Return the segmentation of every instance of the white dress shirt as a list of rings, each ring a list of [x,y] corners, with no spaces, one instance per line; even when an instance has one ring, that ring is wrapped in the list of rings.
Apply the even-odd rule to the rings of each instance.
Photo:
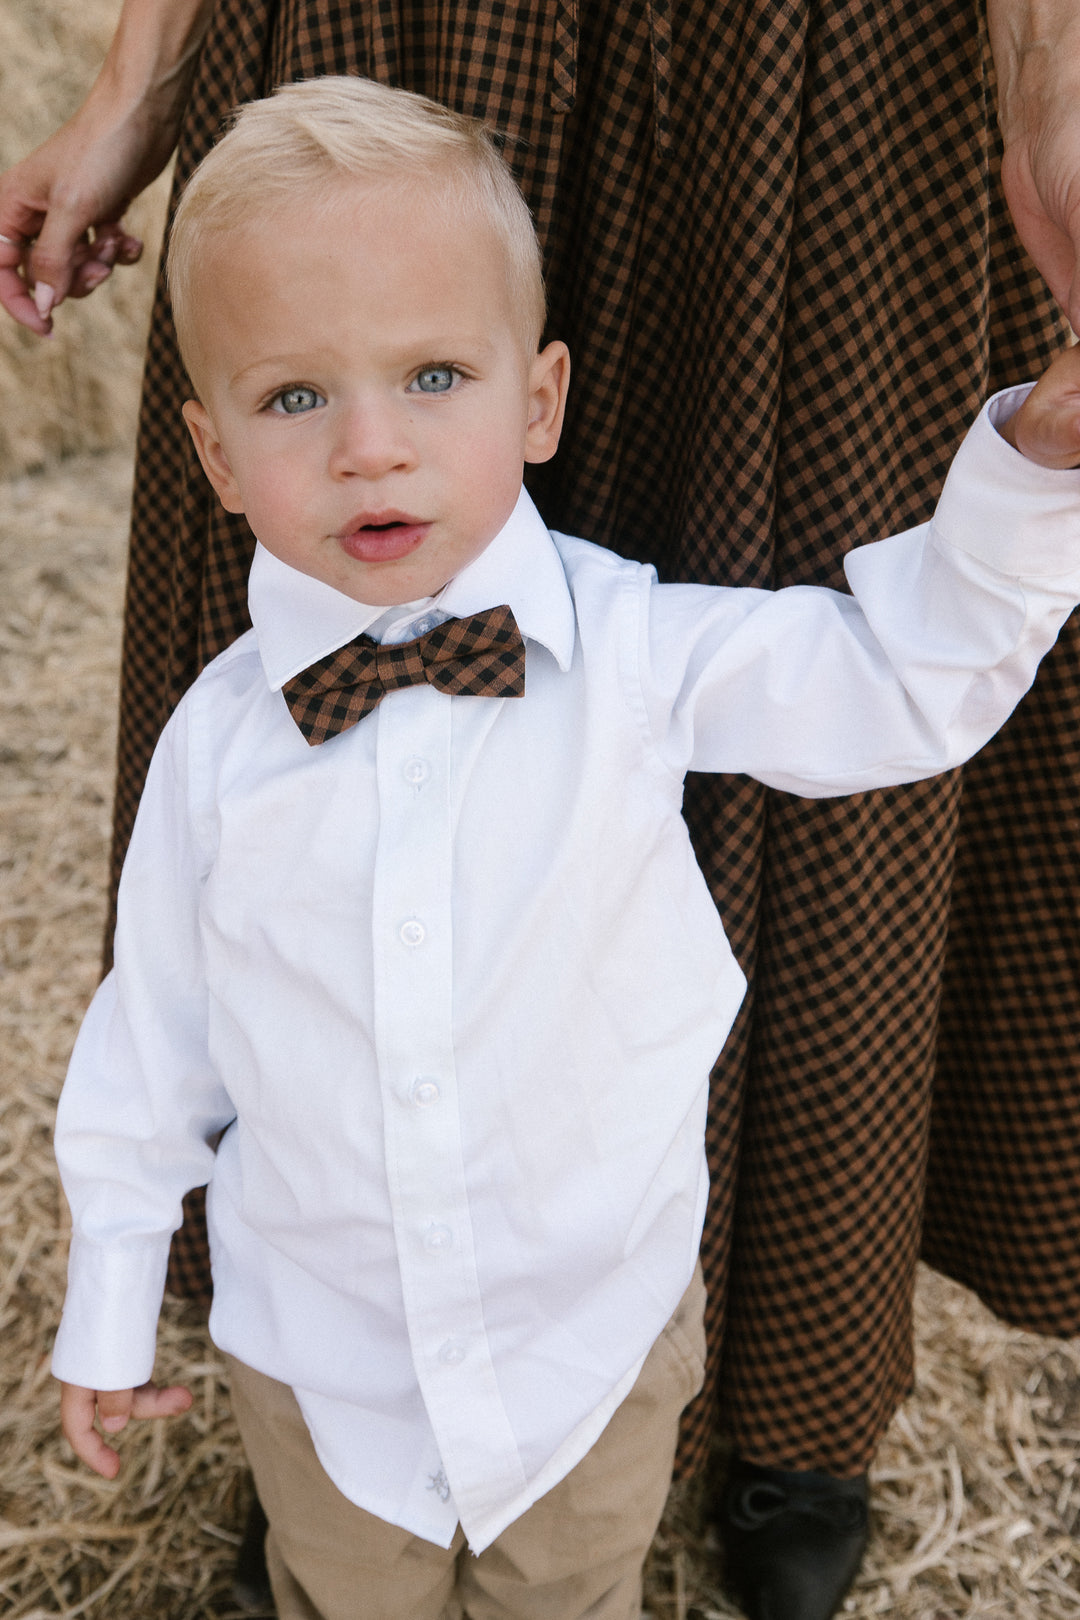
[[[817,797],[909,781],[961,763],[1004,722],[1080,594],[1080,473],[1041,471],[1008,447],[983,415],[961,452],[932,525],[852,552],[846,565],[853,596],[803,586],[776,592],[657,584],[652,571],[579,540],[549,534],[524,493],[504,531],[430,604],[387,616],[257,551],[249,591],[254,628],[207,668],[169,722],[154,759],[121,884],[115,970],[99,989],[80,1033],[60,1108],[56,1147],[74,1220],[69,1292],[53,1365],[61,1379],[106,1390],[149,1378],[168,1244],[185,1190],[208,1180],[216,1344],[294,1389],[326,1471],[354,1503],[437,1544],[449,1545],[458,1519],[478,1552],[584,1456],[625,1394],[691,1278],[708,1193],[703,1138],[708,1076],[745,991],[679,813],[685,771],[746,772],[779,789]],[[395,691],[352,731],[311,748],[290,717],[280,687],[301,668],[374,624],[398,640],[420,611],[463,616],[502,602],[510,604],[528,646],[525,698],[449,697],[429,687]]]

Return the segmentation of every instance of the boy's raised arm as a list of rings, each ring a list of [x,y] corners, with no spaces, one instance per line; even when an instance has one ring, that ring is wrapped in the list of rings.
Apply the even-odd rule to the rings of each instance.
[[[994,735],[1030,686],[1040,661],[1080,599],[1080,347],[1059,355],[1036,388],[1006,390],[989,402],[960,448],[931,523],[874,543],[856,545],[844,559],[850,594],[807,585],[770,591],[646,584],[643,608],[642,686],[652,737],[669,769],[749,774],[772,788],[806,797],[834,796],[919,780],[963,764]]]

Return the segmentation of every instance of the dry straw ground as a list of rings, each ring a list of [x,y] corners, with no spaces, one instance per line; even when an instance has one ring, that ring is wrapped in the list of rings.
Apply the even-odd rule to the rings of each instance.
[[[49,1150],[52,1110],[76,1024],[96,981],[116,695],[116,658],[129,466],[126,451],[56,461],[57,455],[128,444],[149,278],[147,268],[63,312],[55,342],[43,346],[0,323],[0,528],[0,1184],[0,1613],[11,1620],[185,1620],[230,1615],[229,1570],[244,1509],[245,1484],[219,1360],[194,1313],[169,1301],[162,1328],[159,1376],[190,1382],[196,1394],[192,1415],[169,1426],[142,1426],[124,1438],[124,1471],[117,1485],[104,1484],[80,1469],[59,1437],[47,1358],[63,1291],[65,1220]],[[1003,1329],[960,1289],[924,1273],[918,1299],[918,1386],[882,1446],[874,1476],[875,1540],[848,1613],[908,1620],[1080,1620],[1080,1346],[1039,1340]],[[6,0],[0,15],[0,166],[30,149],[75,103],[107,38],[117,0]],[[722,1596],[714,1548],[696,1530],[693,1492],[672,1503],[650,1570],[648,1604],[657,1620],[735,1615]],[[152,234],[161,209],[160,190],[140,211]]]

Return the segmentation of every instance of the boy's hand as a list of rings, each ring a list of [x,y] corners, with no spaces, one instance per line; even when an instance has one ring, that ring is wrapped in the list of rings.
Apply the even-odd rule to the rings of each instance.
[[[1027,458],[1046,468],[1065,469],[1080,466],[1080,345],[1071,347],[1058,355],[1022,405],[1000,429],[1002,436]]]
[[[179,1415],[192,1405],[191,1391],[181,1385],[161,1389],[149,1382],[138,1388],[119,1391],[100,1391],[61,1383],[61,1421],[63,1432],[78,1457],[106,1480],[115,1478],[120,1468],[120,1458],[117,1452],[105,1444],[94,1428],[95,1412],[100,1416],[102,1429],[108,1434],[118,1434],[130,1419],[155,1418]]]

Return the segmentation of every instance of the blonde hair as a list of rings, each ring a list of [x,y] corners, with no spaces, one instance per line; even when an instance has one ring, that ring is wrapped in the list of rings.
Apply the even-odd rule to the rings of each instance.
[[[315,196],[350,178],[381,185],[397,179],[431,188],[458,213],[471,213],[491,225],[504,250],[510,294],[532,344],[538,344],[546,317],[540,248],[529,209],[489,130],[478,120],[462,116],[425,97],[358,77],[328,76],[282,86],[268,98],[246,104],[235,113],[230,130],[197,167],[185,187],[171,227],[167,259],[167,276],[179,344],[185,356],[193,350],[198,265],[209,237],[249,223],[283,201]]]

